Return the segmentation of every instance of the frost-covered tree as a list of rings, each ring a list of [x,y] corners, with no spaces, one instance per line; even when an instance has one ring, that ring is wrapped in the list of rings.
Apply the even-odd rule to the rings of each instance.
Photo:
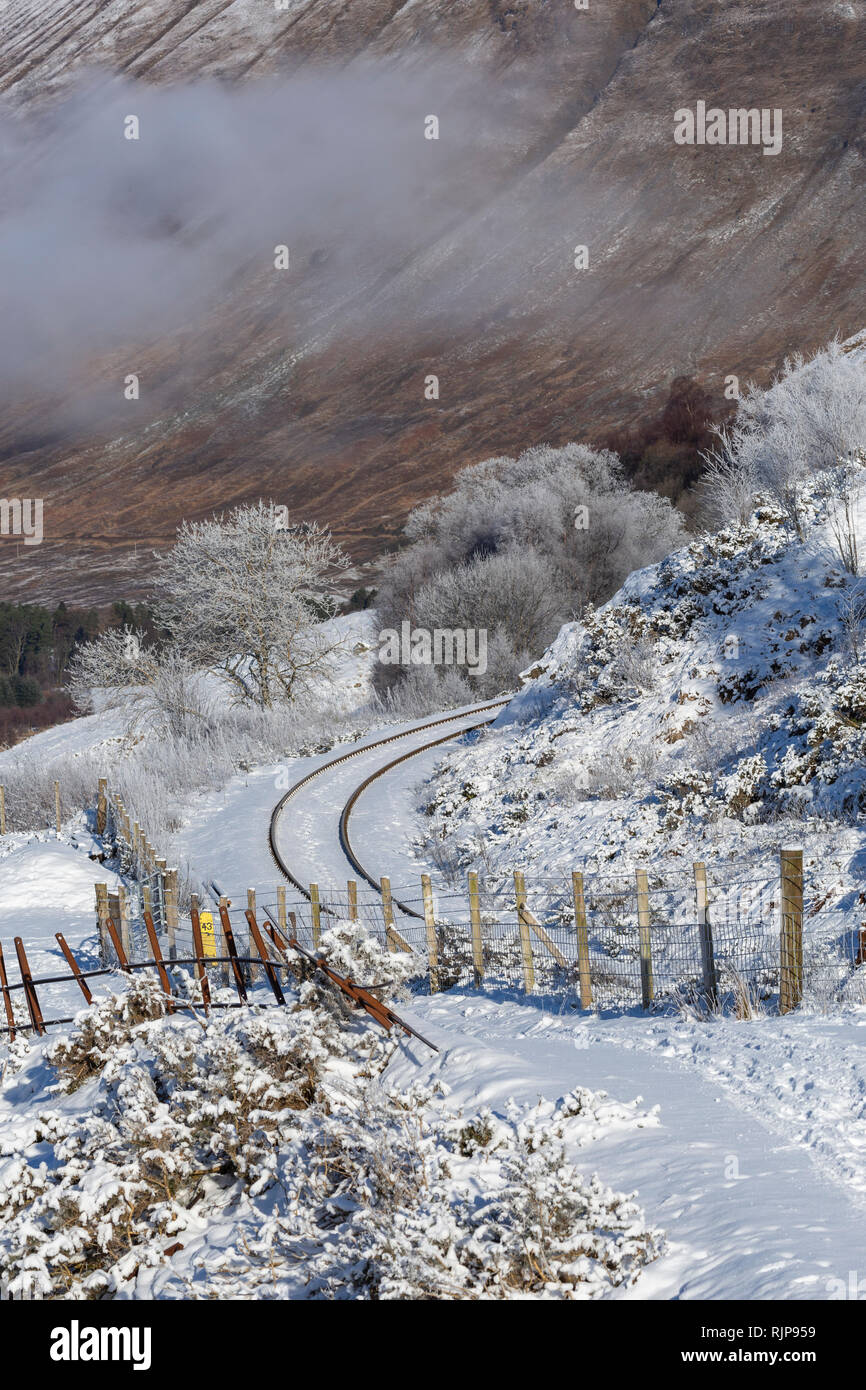
[[[196,667],[214,670],[225,680],[236,698],[266,708],[294,698],[319,678],[336,643],[324,636],[319,625],[326,609],[325,579],[349,563],[326,531],[314,523],[284,526],[274,508],[261,501],[199,523],[182,523],[174,548],[157,556],[158,620],[169,631],[174,648]]]
[[[520,669],[552,639],[561,624],[583,611],[587,604],[606,601],[631,571],[660,559],[682,542],[683,522],[666,498],[632,489],[624,478],[620,461],[614,453],[573,444],[558,449],[547,446],[532,447],[518,458],[492,458],[459,472],[452,493],[430,500],[411,513],[405,530],[411,544],[396,557],[380,588],[377,606],[383,627],[398,628],[402,620],[426,628],[487,628],[489,661],[485,680],[472,682],[476,695],[493,694],[512,685]],[[409,678],[405,668],[389,667],[378,673],[380,687]]]
[[[323,633],[321,621],[332,610],[326,595],[327,579],[349,562],[327,533],[315,524],[285,525],[274,507],[260,501],[199,523],[182,523],[173,549],[155,556],[158,592],[153,610],[164,639],[148,643],[145,632],[113,628],[79,649],[71,666],[70,688],[80,709],[92,708],[95,690],[103,703],[123,706],[136,716],[180,734],[207,712],[205,673],[213,673],[227,685],[236,702],[267,710],[297,698],[322,678],[339,643]]]
[[[100,708],[122,708],[127,712],[130,729],[142,724],[177,736],[195,733],[208,717],[210,704],[199,672],[180,652],[164,645],[148,644],[144,631],[125,628],[108,630],[91,642],[79,645],[69,664],[69,689],[76,706],[84,712],[94,709],[98,700]]]
[[[850,502],[850,475],[836,474],[837,468],[850,462],[866,447],[866,366],[839,342],[834,341],[808,361],[799,355],[785,361],[781,372],[767,390],[750,383],[740,400],[733,424],[717,429],[718,444],[704,456],[708,468],[704,484],[710,520],[721,525],[744,520],[758,493],[767,495],[782,508],[795,532],[802,537],[803,525],[800,503],[800,485],[816,474],[831,470],[834,476],[826,480],[826,490],[842,504],[844,538],[839,557],[849,567],[849,530],[844,517],[846,496]]]

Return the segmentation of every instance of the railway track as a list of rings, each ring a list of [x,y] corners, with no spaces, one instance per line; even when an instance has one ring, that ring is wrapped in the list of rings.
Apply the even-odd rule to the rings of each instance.
[[[285,792],[271,814],[269,829],[269,849],[277,869],[294,888],[309,900],[309,890],[291,870],[278,849],[277,839],[280,820],[289,802],[306,786],[335,767],[376,749],[423,732],[490,712],[489,718],[479,720],[459,732],[467,732],[493,722],[497,712],[507,704],[510,696],[453,715],[441,717],[427,724],[389,736],[350,751],[309,772]],[[354,871],[377,891],[381,891],[379,881],[359,860],[351,845],[348,828],[352,809],[367,786],[399,764],[440,744],[451,740],[456,735],[451,731],[403,754],[375,771],[355,788],[342,809],[339,824],[340,845]],[[416,917],[421,915],[395,898],[394,905],[405,915]],[[334,915],[324,902],[321,909]]]

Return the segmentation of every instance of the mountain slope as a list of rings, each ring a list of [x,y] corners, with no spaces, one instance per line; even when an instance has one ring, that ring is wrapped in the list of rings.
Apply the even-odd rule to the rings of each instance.
[[[383,184],[383,208],[358,214],[358,246],[346,247],[351,231],[314,220],[300,236],[290,299],[276,293],[261,252],[278,240],[271,220],[254,218],[194,313],[136,341],[136,326],[80,356],[74,385],[15,384],[0,414],[0,496],[45,496],[47,537],[40,549],[0,548],[6,590],[94,599],[146,586],[146,548],[170,538],[177,519],[264,493],[331,524],[359,560],[371,559],[395,535],[408,508],[468,462],[538,442],[591,437],[655,408],[674,374],[700,374],[720,404],[725,375],[765,375],[793,345],[809,347],[861,323],[864,48],[864,5],[779,0],[720,7],[707,0],[643,0],[581,12],[559,4],[354,0],[350,7],[302,0],[273,15],[252,0],[184,6],[160,0],[128,22],[119,4],[66,7],[47,16],[35,3],[6,14],[0,89],[17,113],[49,105],[83,72],[102,66],[149,86],[209,77],[236,93],[277,72],[316,83],[328,62],[361,87],[368,62],[398,57],[410,74],[394,122],[416,121],[417,147]],[[673,141],[673,110],[699,101],[782,109],[785,139],[778,157],[750,148],[679,147]],[[423,115],[438,108],[442,124],[433,176],[414,168],[431,150],[421,137]],[[133,360],[146,389],[133,414],[120,402],[120,385]],[[184,234],[183,215],[168,207],[166,241]],[[577,244],[590,247],[589,271],[573,268]],[[424,398],[429,373],[439,376],[439,400]]]

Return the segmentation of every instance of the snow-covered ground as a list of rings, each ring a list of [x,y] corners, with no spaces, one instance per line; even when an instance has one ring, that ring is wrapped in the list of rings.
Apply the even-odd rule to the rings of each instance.
[[[611,1128],[573,1161],[591,1165],[607,1183],[636,1194],[650,1224],[666,1231],[669,1249],[632,1287],[611,1296],[646,1299],[832,1299],[846,1296],[850,1271],[861,1267],[866,1224],[866,1010],[829,1019],[811,1016],[703,1023],[631,1015],[578,1017],[533,1003],[455,992],[415,1001],[407,1016],[443,1050],[436,1057],[413,1045],[388,1070],[401,1084],[416,1075],[446,1085],[449,1105],[507,1113],[510,1100],[520,1104],[585,1086],[654,1113],[654,1123],[626,1130]]]
[[[106,883],[113,892],[122,880],[111,868],[89,857],[96,847],[91,834],[80,824],[57,837],[53,832],[0,836],[0,941],[10,982],[19,980],[14,938],[21,937],[34,978],[70,974],[56,936],[60,932],[72,948],[82,969],[100,968],[95,909],[95,883]],[[58,983],[41,987],[38,994],[45,1018],[65,1017],[78,1011],[83,1000],[76,984]]]
[[[795,838],[804,846],[808,897],[849,924],[859,920],[864,856],[866,673],[842,620],[841,598],[852,587],[835,558],[825,505],[815,498],[805,540],[797,541],[766,508],[743,530],[704,539],[633,579],[605,609],[564,630],[494,726],[403,764],[367,789],[353,814],[353,843],[362,860],[400,886],[427,869],[461,880],[483,844],[489,873],[505,878],[518,863],[533,881],[561,878],[575,867],[631,870],[636,863],[689,869],[694,859],[772,883],[780,844]],[[846,1296],[866,1238],[866,1014],[855,995],[812,998],[795,1015],[697,1019],[675,1012],[579,1012],[570,999],[498,992],[488,987],[413,998],[404,1012],[442,1051],[401,1041],[386,1074],[392,1084],[430,1083],[426,1114],[491,1111],[492,1125],[521,1126],[535,1104],[548,1119],[580,1087],[594,1094],[581,1126],[567,1128],[568,1157],[579,1171],[635,1198],[648,1230],[664,1232],[664,1243],[634,1281],[594,1290],[612,1298],[830,1299]],[[93,883],[118,879],[89,857],[91,838],[81,817],[62,834],[11,835],[0,843],[0,938],[14,978],[14,935],[24,937],[37,972],[60,963],[53,933],[60,929],[89,962],[94,954]],[[276,875],[266,847],[270,811],[289,785],[348,746],[249,770],[188,800],[176,838],[196,879],[238,895],[247,885],[273,896]],[[223,1293],[239,1277],[253,1296],[301,1296],[297,1281],[266,1283],[261,1258],[242,1269],[236,1244],[273,1219],[274,1212],[252,1203],[230,1217],[214,1203],[189,1229],[189,1252],[169,1269],[157,1250],[122,1294],[190,1296],[210,1266]],[[343,763],[287,807],[279,846],[301,876],[329,886],[350,876],[335,835],[345,796],[370,772],[430,735],[407,724],[406,738]],[[41,1044],[0,1095],[0,1114],[20,1153],[34,1109],[47,1103]],[[39,735],[52,755],[106,736],[97,717]],[[363,731],[355,745],[362,750],[392,727]]]

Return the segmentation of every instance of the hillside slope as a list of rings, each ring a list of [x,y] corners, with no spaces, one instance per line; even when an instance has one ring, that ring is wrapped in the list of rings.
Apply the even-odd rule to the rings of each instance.
[[[473,863],[482,839],[493,871],[506,877],[515,865],[538,879],[566,878],[576,866],[628,872],[634,864],[687,868],[694,859],[734,865],[743,880],[774,879],[779,846],[802,843],[812,892],[841,890],[844,910],[854,906],[866,866],[862,820],[866,802],[866,655],[863,584],[844,572],[834,545],[834,505],[813,486],[805,499],[805,539],[798,540],[772,505],[760,506],[749,524],[696,540],[658,565],[632,575],[611,603],[564,628],[490,731],[446,762],[418,793],[430,827],[424,840],[457,870]],[[866,486],[859,474],[854,521],[861,546],[866,542]]]
[[[153,85],[213,78],[223,94],[247,91],[277,73],[316,83],[328,61],[364,90],[366,63],[399,59],[410,75],[393,112],[406,164],[377,166],[370,141],[354,162],[374,171],[369,207],[342,206],[346,226],[320,214],[297,237],[291,295],[276,290],[264,256],[278,239],[272,218],[256,205],[226,256],[220,235],[233,216],[219,201],[208,219],[167,194],[164,219],[144,238],[184,284],[173,251],[187,239],[222,258],[199,303],[141,327],[148,300],[162,291],[145,277],[135,314],[92,339],[77,331],[91,311],[73,295],[64,314],[62,273],[48,303],[16,303],[13,291],[45,263],[44,239],[30,235],[9,276],[17,316],[68,330],[72,377],[20,379],[20,360],[9,365],[0,424],[0,496],[44,496],[46,539],[40,548],[0,548],[6,591],[94,599],[146,586],[147,548],[171,537],[177,519],[266,493],[332,525],[358,559],[370,559],[395,535],[408,508],[468,462],[545,440],[557,445],[639,419],[680,371],[704,376],[719,403],[725,374],[767,374],[791,346],[809,347],[861,323],[864,52],[864,4],[776,0],[722,7],[704,0],[634,0],[579,12],[564,4],[371,0],[299,0],[274,13],[254,0],[156,1],[134,15],[115,1],[51,9],[28,3],[3,11],[0,92],[15,115],[48,111],[85,74],[104,69],[123,75],[145,102]],[[679,147],[673,141],[673,111],[699,101],[783,109],[785,140],[776,158],[753,148]],[[121,175],[104,188],[105,218],[137,216]],[[131,359],[144,387],[133,413],[120,396]],[[97,267],[92,296],[107,304],[125,292]],[[439,109],[443,129],[436,147],[422,141],[424,114]],[[289,143],[292,128],[277,94],[272,127]],[[590,246],[590,270],[574,270],[574,245]],[[439,376],[439,400],[424,399],[424,378]],[[436,175],[424,174],[420,161],[435,148]],[[280,174],[279,139],[265,167]],[[351,102],[342,122],[348,132],[359,115]],[[387,103],[370,117],[388,126]]]

